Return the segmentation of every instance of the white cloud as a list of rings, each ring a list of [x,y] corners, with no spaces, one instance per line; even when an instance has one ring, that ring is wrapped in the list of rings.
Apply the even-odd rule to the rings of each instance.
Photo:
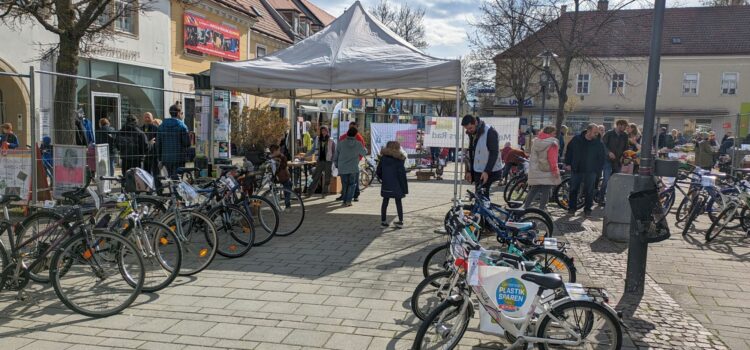
[[[461,20],[449,19],[427,18],[425,20],[426,39],[430,45],[453,45],[463,43],[466,39],[466,22]]]

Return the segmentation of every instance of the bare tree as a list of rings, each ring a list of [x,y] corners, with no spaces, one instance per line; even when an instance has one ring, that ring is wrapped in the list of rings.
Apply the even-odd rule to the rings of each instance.
[[[482,0],[480,4],[478,20],[471,24],[474,28],[474,32],[469,35],[468,41],[472,51],[469,62],[469,84],[473,86],[495,86],[497,96],[503,98],[513,97],[518,102],[516,106],[516,115],[521,116],[524,110],[524,101],[535,95],[536,86],[532,80],[536,76],[537,70],[535,55],[524,51],[525,47],[517,46],[532,33],[535,28],[531,23],[525,23],[533,9],[530,2],[511,0]],[[514,47],[518,48],[501,59],[495,62],[495,57],[499,54]]]
[[[639,4],[638,0],[624,0],[611,5],[607,1],[577,0],[520,0],[525,5],[516,7],[510,11],[520,18],[517,22],[528,29],[528,37],[518,44],[502,53],[498,58],[499,64],[504,63],[503,57],[509,58],[520,56],[532,60],[538,71],[542,73],[541,60],[535,57],[544,50],[551,50],[559,56],[552,59],[550,67],[551,93],[557,97],[557,105],[555,109],[556,126],[559,130],[564,120],[566,103],[568,102],[568,90],[571,86],[571,72],[584,66],[602,75],[608,76],[614,72],[611,62],[604,59],[607,51],[618,45],[626,46],[630,44],[623,42],[614,43],[607,39],[614,33],[626,30],[630,19],[621,12],[626,7]],[[608,9],[598,9],[597,5],[607,5]]]
[[[728,6],[735,6],[748,5],[748,2],[745,0],[702,0],[701,2],[703,6],[715,7]]]
[[[147,1],[129,0],[20,0],[8,1],[0,0],[0,21],[9,26],[23,25],[29,21],[36,21],[46,30],[57,35],[59,41],[44,54],[57,53],[56,72],[71,75],[77,75],[80,54],[113,36],[112,27],[117,20],[124,16],[137,11],[144,11],[148,6]],[[59,75],[55,82],[54,111],[54,142],[62,144],[73,144],[75,136],[76,91],[77,87],[76,79]]]
[[[421,7],[413,7],[407,3],[399,4],[395,4],[387,0],[382,0],[370,8],[370,12],[379,20],[395,33],[414,46],[420,49],[426,49],[429,45],[426,41],[426,35],[424,21],[426,10]]]

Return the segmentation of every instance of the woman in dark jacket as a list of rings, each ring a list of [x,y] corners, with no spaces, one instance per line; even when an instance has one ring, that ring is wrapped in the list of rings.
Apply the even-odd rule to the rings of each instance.
[[[126,124],[122,127],[117,136],[117,144],[122,160],[122,173],[124,173],[131,168],[138,167],[142,167],[142,162],[148,148],[148,144],[146,134],[138,127],[136,117],[131,115],[127,117]]]
[[[396,141],[389,141],[381,151],[381,157],[376,172],[378,177],[381,181],[381,195],[383,199],[381,207],[381,226],[385,227],[390,226],[386,220],[386,214],[388,205],[391,198],[395,198],[398,216],[398,220],[394,225],[400,229],[403,225],[403,215],[402,200],[408,192],[408,186],[404,164],[406,157],[401,152],[400,144]]]

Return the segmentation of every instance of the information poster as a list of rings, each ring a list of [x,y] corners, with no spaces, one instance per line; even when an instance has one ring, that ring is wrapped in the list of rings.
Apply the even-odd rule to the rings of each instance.
[[[111,172],[109,159],[110,157],[109,152],[109,148],[107,144],[96,145],[96,174],[97,178],[103,176],[110,176]],[[111,181],[103,181],[99,180],[101,181],[97,181],[99,193],[107,193],[111,192]]]
[[[208,154],[207,150],[209,137],[209,124],[211,101],[209,96],[205,95],[198,95],[196,98],[196,107],[193,130],[196,130],[196,156],[199,157],[201,156],[206,157]],[[205,91],[201,91],[201,93],[205,93]]]
[[[456,118],[452,117],[426,117],[425,132],[423,146],[429,147],[454,148],[456,143]],[[480,119],[496,129],[498,133],[500,148],[502,148],[506,142],[511,142],[512,147],[518,147],[518,140],[519,118],[491,117],[488,118],[482,118]],[[462,147],[468,147],[468,137],[464,137],[464,143]],[[465,133],[463,127],[460,127],[460,132]],[[459,133],[458,137],[462,137]]]
[[[402,150],[408,154],[415,154],[417,146],[417,131],[418,129],[416,124],[404,124],[382,123],[373,123],[370,125],[371,145],[371,154],[376,157],[389,141],[399,141]],[[406,163],[410,166],[414,165],[414,159],[408,159]]]
[[[233,28],[186,13],[184,16],[184,48],[207,54],[213,56],[230,59],[236,61],[240,59],[240,32]]]
[[[230,157],[229,147],[230,117],[229,119],[230,96],[230,91],[218,90],[214,92],[214,102],[212,114],[213,130],[213,141],[214,157],[226,159]],[[226,150],[226,152],[222,152],[222,150]]]
[[[85,185],[86,152],[87,146],[63,145],[54,145],[53,151],[54,165],[53,169],[54,173],[54,196],[58,197],[64,192],[80,188]]]
[[[31,150],[7,150],[0,153],[0,194],[10,194],[17,195],[24,199],[29,199],[31,180]]]

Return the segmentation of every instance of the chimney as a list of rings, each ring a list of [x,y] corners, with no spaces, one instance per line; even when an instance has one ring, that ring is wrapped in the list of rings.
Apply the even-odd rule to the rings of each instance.
[[[597,4],[597,10],[600,11],[607,11],[608,9],[608,0],[599,0]]]
[[[567,5],[562,5],[560,9],[561,15],[564,15],[565,14],[567,9]]]

